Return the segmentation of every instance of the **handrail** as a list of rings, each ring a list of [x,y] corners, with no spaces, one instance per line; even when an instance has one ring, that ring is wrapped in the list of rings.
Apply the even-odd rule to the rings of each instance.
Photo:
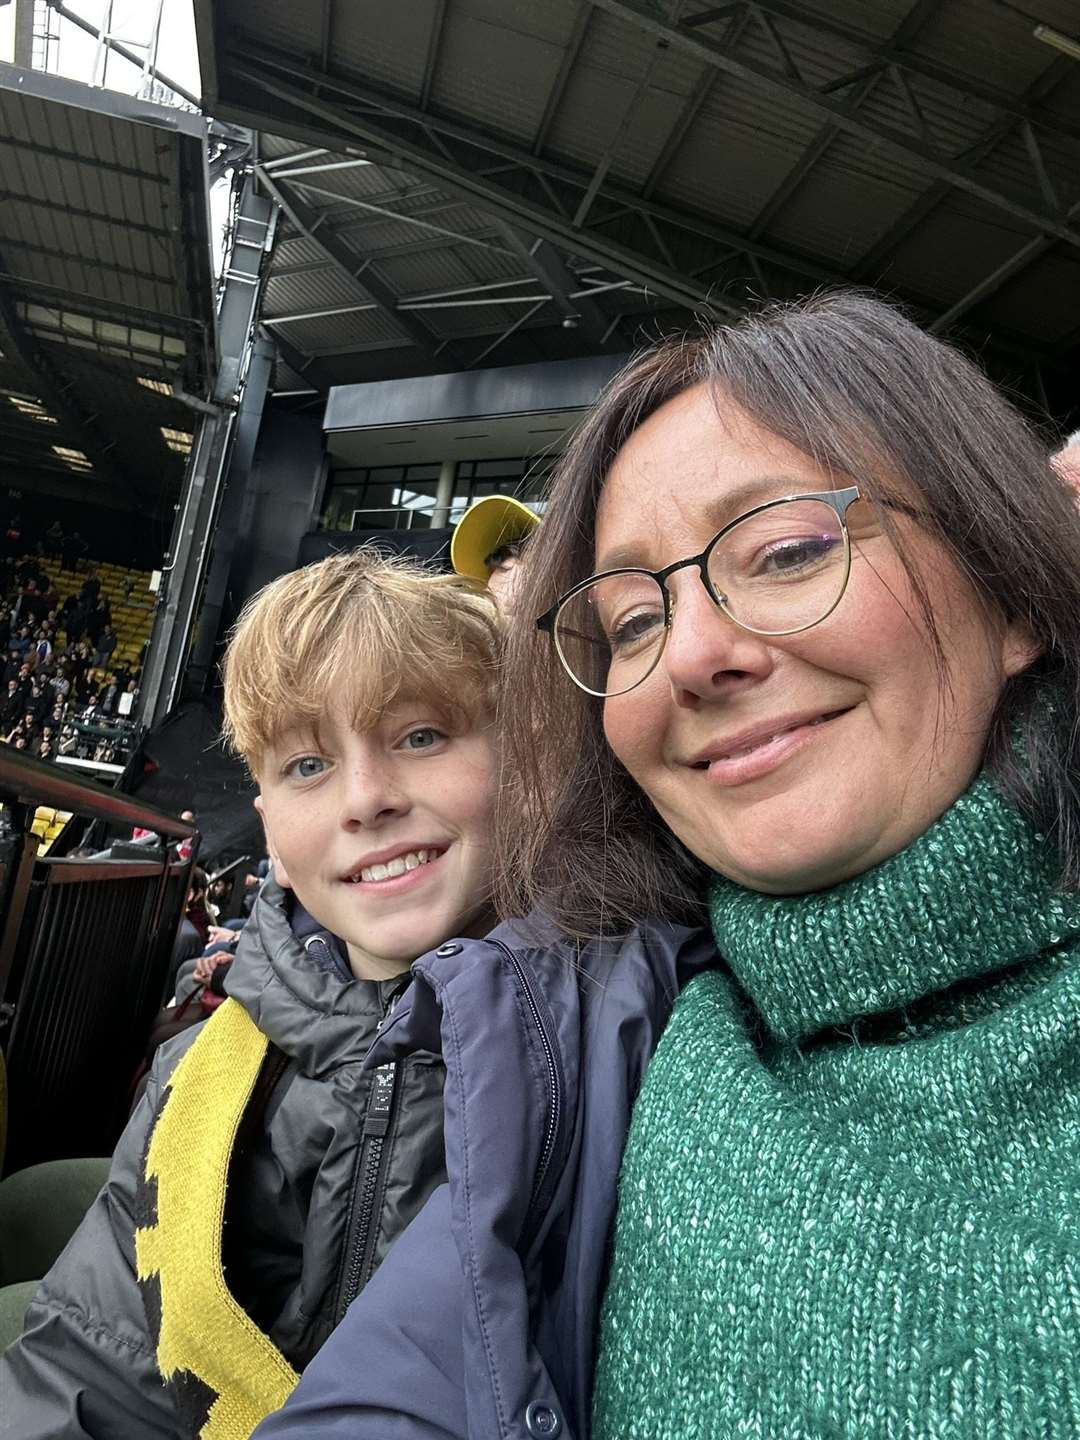
[[[196,827],[156,807],[141,803],[91,780],[70,778],[50,763],[34,759],[7,746],[0,746],[0,799],[33,805],[46,805],[116,824],[137,826],[177,840],[195,837]]]

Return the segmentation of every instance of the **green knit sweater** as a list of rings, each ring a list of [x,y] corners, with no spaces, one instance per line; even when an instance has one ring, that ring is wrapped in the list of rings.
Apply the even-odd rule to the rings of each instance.
[[[710,897],[714,934],[730,970],[707,973],[686,987],[645,1077],[624,1160],[612,1277],[603,1312],[595,1405],[595,1440],[821,1440],[1035,1440],[1080,1437],[1080,898],[1054,893],[1055,859],[1024,819],[982,778],[905,852],[832,891],[796,898],[766,897],[717,880]]]

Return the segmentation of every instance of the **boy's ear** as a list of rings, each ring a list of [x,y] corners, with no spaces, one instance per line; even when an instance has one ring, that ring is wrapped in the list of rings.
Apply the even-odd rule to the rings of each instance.
[[[262,822],[268,855],[270,859],[273,877],[278,885],[286,889],[293,889],[284,865],[274,845],[264,802],[260,793],[255,797],[254,806]]]

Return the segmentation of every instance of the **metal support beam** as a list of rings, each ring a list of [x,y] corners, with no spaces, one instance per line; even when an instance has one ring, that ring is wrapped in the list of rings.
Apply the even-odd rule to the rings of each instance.
[[[850,281],[876,283],[880,276],[881,266],[910,233],[951,194],[951,185],[939,180],[913,202],[878,239],[853,268],[849,275]],[[971,167],[981,164],[1012,132],[1017,122],[1007,114],[992,123],[978,140],[959,157],[953,158]],[[1063,80],[1074,73],[1074,63],[1061,56],[1020,97],[1020,104],[1025,106],[1045,97]]]
[[[325,397],[334,382],[332,376],[320,363],[317,357],[300,349],[279,333],[275,333],[274,339],[279,354],[291,370],[314,387],[315,391]]]
[[[942,0],[921,0],[910,15],[911,27],[906,29],[906,21],[887,41],[879,42],[855,26],[836,18],[821,9],[810,9],[794,0],[754,0],[759,9],[775,17],[796,23],[817,34],[820,43],[823,36],[841,40],[879,63],[896,65],[909,76],[919,77],[952,90],[961,105],[964,98],[977,100],[996,108],[1018,120],[1029,119],[1048,133],[1072,140],[1080,139],[1080,123],[1053,112],[1040,113],[1034,107],[1036,102],[1023,97],[1019,99],[1009,91],[976,79],[968,72],[960,72],[907,49],[915,32],[941,8]]]
[[[100,29],[70,9],[60,0],[46,0],[47,4],[61,17],[98,40],[140,70],[144,70],[182,99],[199,111],[202,107],[200,99],[154,66],[148,64],[147,60],[113,37],[102,33]]]
[[[139,701],[139,716],[149,727],[161,722],[171,710],[179,695],[215,538],[215,523],[237,416],[237,400],[248,375],[254,338],[253,325],[270,257],[276,213],[270,201],[256,189],[250,176],[246,176],[240,189],[230,251],[226,256],[218,326],[221,359],[209,413],[202,413],[195,435],[166,561]]]
[[[798,190],[841,133],[836,121],[829,121],[820,129],[783,180],[756,215],[749,232],[752,238],[759,237]],[[845,78],[844,87],[848,90],[841,103],[849,110],[855,111],[869,98],[884,72],[883,62],[877,62]],[[893,46],[910,43],[938,5],[938,0],[917,0],[893,33],[891,42]],[[832,85],[818,91],[823,94],[839,87]],[[899,83],[906,84],[901,73]]]
[[[583,0],[578,6],[573,27],[546,102],[543,114],[533,140],[532,153],[538,155],[542,152],[571,74],[585,41],[592,13],[591,0]]]
[[[246,538],[241,533],[241,519],[274,359],[274,340],[264,333],[256,339],[245,380],[228,467],[228,472],[214,530],[213,549],[196,634],[187,668],[187,680],[195,691],[201,691],[209,676],[227,602],[229,580],[234,554]]]
[[[396,311],[396,297],[386,285],[366,267],[365,263],[333,234],[321,230],[323,218],[305,202],[291,193],[261,166],[255,169],[261,182],[278,203],[295,229],[321,249],[335,266],[364,297],[373,300],[405,333],[429,360],[434,360],[436,341],[430,330],[420,322]]]
[[[448,524],[454,493],[454,489],[457,473],[457,462],[453,460],[445,460],[441,463],[431,521],[431,529],[445,528]]]
[[[499,228],[519,256],[549,293],[567,328],[580,328],[592,343],[601,348],[608,325],[607,319],[597,302],[584,297],[574,298],[574,291],[580,288],[557,250],[545,239],[534,240],[505,222],[499,221]]]
[[[738,314],[738,308],[687,283],[684,275],[647,261],[636,252],[584,228],[576,231],[568,219],[501,186],[498,182],[466,169],[460,161],[450,159],[385,128],[385,118],[354,114],[308,95],[302,88],[275,78],[239,56],[229,60],[234,71],[268,92],[320,117],[326,124],[363,139],[370,139],[400,157],[415,171],[437,178],[442,187],[467,196],[534,234],[608,267],[687,308],[705,307],[724,314]],[[541,162],[500,142],[478,135],[469,143],[519,161],[528,168]],[[680,219],[694,234],[718,235],[725,244],[741,243],[741,237],[702,221]],[[589,180],[565,165],[555,167],[545,161],[547,170],[584,188]],[[794,264],[794,268],[819,280],[832,280],[834,273],[805,260]],[[672,212],[624,192],[631,206],[638,204],[667,218]],[[335,80],[318,83],[354,92],[366,99],[360,87]],[[412,108],[394,104],[397,114],[418,114]],[[775,258],[775,250],[760,258]],[[463,127],[452,127],[459,136]]]
[[[273,248],[278,211],[272,201],[255,190],[253,179],[249,174],[244,181],[234,223],[233,243],[219,314],[219,329],[222,336],[222,353],[212,399],[218,404],[230,404],[239,390],[248,358],[251,334],[261,293],[262,279]],[[225,348],[224,336],[231,337],[231,344]]]
[[[989,186],[970,173],[956,168],[931,147],[887,126],[867,120],[810,87],[752,61],[737,59],[704,37],[680,28],[658,17],[646,0],[593,0],[596,5],[645,34],[756,86],[766,94],[799,100],[803,105],[834,121],[840,129],[859,138],[885,145],[919,165],[925,172],[1079,249],[1080,232],[1058,221],[1057,217],[1019,202]]]
[[[445,21],[447,0],[435,0],[435,9],[430,33],[424,73],[421,85],[419,105],[422,110],[427,110],[430,100],[431,90],[436,71]]]
[[[1043,235],[1029,241],[934,320],[928,328],[933,333],[939,333],[948,329],[976,304],[987,298],[1057,243],[1054,238]],[[1080,201],[1068,211],[1070,219],[1080,213]]]

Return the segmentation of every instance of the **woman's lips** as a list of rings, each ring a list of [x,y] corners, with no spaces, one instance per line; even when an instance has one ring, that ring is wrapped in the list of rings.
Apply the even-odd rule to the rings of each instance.
[[[769,774],[793,756],[815,743],[845,711],[840,711],[787,729],[739,753],[716,758],[701,769],[711,783],[724,787],[734,787],[748,783]]]

